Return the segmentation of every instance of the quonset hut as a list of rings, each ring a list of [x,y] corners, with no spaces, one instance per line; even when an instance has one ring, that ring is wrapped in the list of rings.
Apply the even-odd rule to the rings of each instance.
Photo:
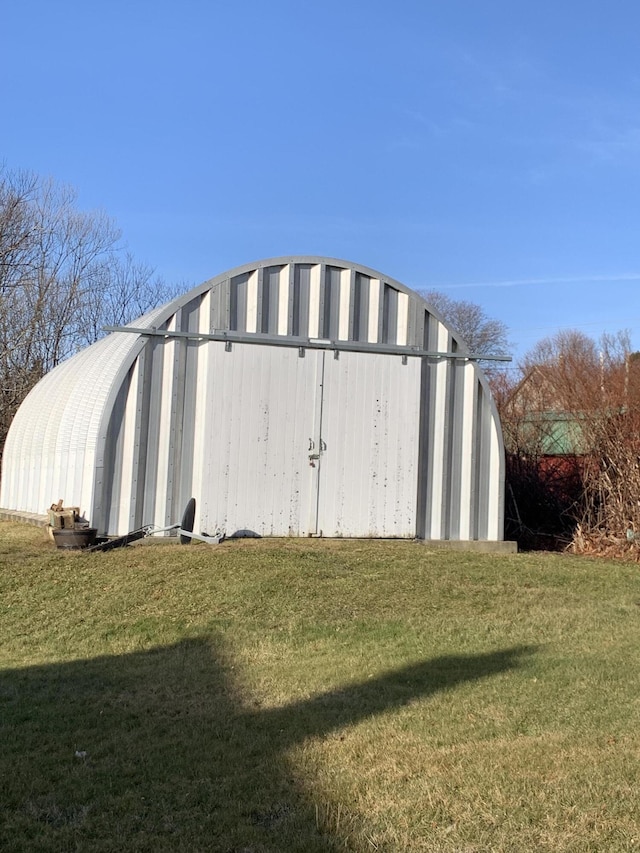
[[[502,540],[503,532],[504,455],[499,419],[482,371],[457,335],[418,294],[372,269],[324,257],[286,257],[245,265],[210,280],[85,349],[46,375],[25,399],[10,429],[4,452],[0,505],[7,509],[41,514],[58,498],[79,507],[99,533],[122,534],[145,525],[165,526],[179,521],[189,497],[197,498],[196,531],[252,532],[262,536],[401,537],[441,540]]]

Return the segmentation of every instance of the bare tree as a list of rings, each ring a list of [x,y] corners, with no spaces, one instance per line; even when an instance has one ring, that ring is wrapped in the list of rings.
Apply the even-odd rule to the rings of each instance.
[[[453,299],[438,291],[422,291],[422,295],[428,303],[434,307],[459,335],[472,353],[491,355],[508,355],[510,346],[508,339],[508,328],[502,321],[489,318],[482,307],[469,301]]]
[[[47,372],[81,347],[98,339],[105,324],[128,322],[173,295],[160,279],[154,278],[152,269],[134,262],[120,247],[120,232],[103,212],[86,213],[78,210],[76,193],[70,188],[25,172],[12,172],[0,168],[0,449],[16,409],[34,384]]]
[[[167,287],[163,279],[157,276],[151,266],[136,261],[130,253],[126,252],[121,255],[113,255],[95,271],[91,285],[91,294],[87,293],[87,298],[83,299],[79,310],[75,332],[78,348],[92,343],[102,337],[104,327],[125,325],[173,297],[175,290]]]
[[[4,295],[13,287],[17,286],[30,269],[33,232],[31,221],[31,206],[37,198],[38,186],[37,177],[28,173],[21,173],[7,177],[0,168],[0,294]]]
[[[553,520],[542,511],[560,496],[566,499],[561,510],[571,522],[571,547],[578,552],[640,554],[640,358],[631,352],[628,334],[605,335],[597,342],[577,331],[559,333],[540,342],[522,361],[522,380],[498,401],[509,458],[510,488],[526,502],[535,491],[522,472],[533,473],[542,487],[535,509],[538,521],[526,523],[530,528],[542,519]]]

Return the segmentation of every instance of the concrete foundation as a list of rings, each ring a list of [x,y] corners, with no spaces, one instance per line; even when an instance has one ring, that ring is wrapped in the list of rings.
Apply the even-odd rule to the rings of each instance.
[[[495,541],[483,540],[464,541],[454,540],[415,540],[421,544],[433,549],[482,553],[510,554],[514,554],[518,552],[517,542],[508,540]]]
[[[9,521],[41,527],[48,527],[48,516],[45,514],[39,514],[10,510],[0,508],[0,521]]]

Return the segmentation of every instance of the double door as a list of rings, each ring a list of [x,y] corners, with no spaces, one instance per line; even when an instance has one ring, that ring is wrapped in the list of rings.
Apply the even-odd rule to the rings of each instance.
[[[210,374],[206,390],[214,399],[208,400],[199,491],[202,529],[223,528],[228,536],[239,533],[278,536],[413,537],[416,531],[416,512],[420,371],[419,360],[378,354],[329,351],[241,344],[228,353],[216,344],[217,353],[210,363],[218,382]],[[215,399],[215,386],[227,389]]]

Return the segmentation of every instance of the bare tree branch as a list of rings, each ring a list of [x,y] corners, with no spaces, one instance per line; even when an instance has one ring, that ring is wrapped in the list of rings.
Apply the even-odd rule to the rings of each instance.
[[[126,323],[172,297],[173,291],[157,278],[150,267],[136,262],[120,245],[120,233],[110,218],[100,211],[87,213],[77,210],[77,196],[73,189],[27,172],[12,172],[0,167],[0,449],[16,409],[33,385],[47,372],[74,352],[99,338],[105,325]]]

